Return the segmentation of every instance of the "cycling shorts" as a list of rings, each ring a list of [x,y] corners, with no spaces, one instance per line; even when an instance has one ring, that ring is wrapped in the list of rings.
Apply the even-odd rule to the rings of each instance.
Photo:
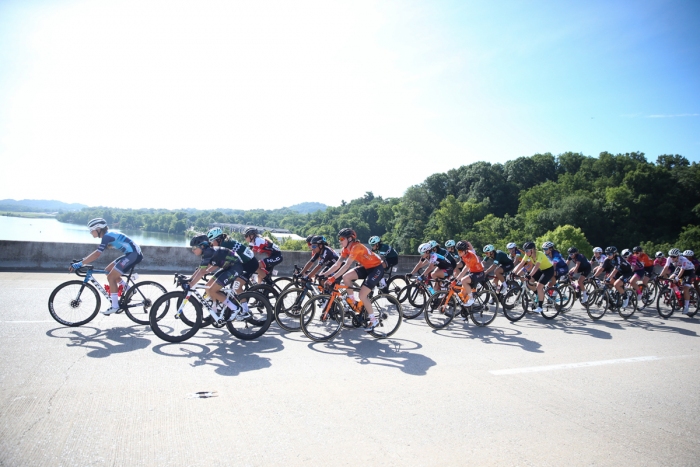
[[[652,265],[653,266],[648,266],[644,268],[644,272],[646,276],[651,277],[652,277],[653,272],[654,270],[654,266]]]
[[[544,270],[539,270],[531,276],[535,281],[541,284],[546,285],[554,276],[554,266]]]
[[[578,270],[579,274],[584,278],[590,275],[592,268],[590,264],[590,263],[587,265],[581,265]]]
[[[384,274],[384,269],[382,265],[380,265],[367,269],[361,266],[353,269],[359,279],[363,279],[363,282],[361,286],[365,286],[372,290],[379,282]]]
[[[692,283],[695,277],[696,277],[695,272],[694,270],[683,270],[683,275],[680,279],[684,285],[692,285]]]
[[[115,265],[114,267],[120,274],[125,275],[128,270],[132,268],[137,264],[142,261],[143,257],[142,255],[136,252],[131,252],[116,259],[113,263]]]
[[[391,258],[384,258],[387,263],[387,269],[389,269],[394,266],[398,264],[398,257],[395,257]]]
[[[625,273],[618,271],[614,277],[615,280],[622,278],[622,279],[624,283],[628,283],[631,278],[634,274],[634,272],[632,271]]]
[[[272,253],[269,257],[262,260],[259,262],[263,263],[264,267],[268,274],[271,274],[275,266],[281,263],[283,259],[281,253]]]
[[[227,269],[221,269],[215,272],[213,277],[216,283],[223,287],[224,287],[233,282],[238,275],[235,271],[233,266]]]
[[[450,268],[452,267],[445,269],[438,269],[444,272],[444,276],[446,278],[452,275],[454,271],[454,268]]]
[[[502,269],[503,274],[505,275],[512,271],[515,267],[515,264],[513,263],[506,265],[502,265],[498,266]]]
[[[475,288],[478,284],[482,284],[486,281],[486,277],[484,272],[476,272],[474,273],[470,273],[466,276],[470,278],[470,287]]]

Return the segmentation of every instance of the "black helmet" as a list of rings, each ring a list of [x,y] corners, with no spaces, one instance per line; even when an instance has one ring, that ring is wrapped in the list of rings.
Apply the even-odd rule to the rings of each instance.
[[[349,228],[343,228],[338,232],[338,236],[341,238],[353,239],[357,237],[356,232],[353,230]]]
[[[207,246],[209,245],[209,241],[207,235],[199,235],[194,237],[193,237],[190,242],[190,247],[200,247]]]
[[[458,241],[456,244],[456,249],[459,251],[466,251],[468,247],[467,243],[464,241]]]
[[[536,247],[534,242],[529,241],[523,244],[523,248],[524,250],[528,250],[535,249]]]
[[[307,244],[312,242],[312,239],[315,237],[312,235],[308,235],[306,238],[306,242]]]
[[[571,255],[579,252],[578,248],[574,247],[570,247],[567,251],[569,255]]]
[[[314,236],[311,241],[310,243],[312,244],[319,245],[328,245],[325,236],[319,235],[321,236]]]
[[[616,253],[617,253],[617,248],[614,246],[608,246],[605,251],[606,255],[612,255]]]
[[[641,247],[640,246],[637,246],[633,247],[632,251],[635,253],[639,253],[643,251]]]
[[[244,232],[244,236],[247,236],[251,235],[255,236],[258,235],[258,230],[254,227],[247,227]]]

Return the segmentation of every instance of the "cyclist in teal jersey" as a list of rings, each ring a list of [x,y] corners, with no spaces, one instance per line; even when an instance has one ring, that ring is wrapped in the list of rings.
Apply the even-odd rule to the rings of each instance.
[[[233,289],[236,294],[243,290],[243,280],[249,281],[258,268],[258,263],[252,251],[248,246],[228,237],[220,228],[217,227],[212,229],[207,233],[207,237],[212,247],[223,247],[228,249],[235,253],[241,261],[233,265],[233,271],[236,277],[232,285]]]
[[[483,250],[487,257],[493,260],[493,263],[485,272],[486,277],[492,271],[494,271],[496,292],[500,293],[500,284],[505,283],[505,275],[507,274],[515,268],[515,264],[506,253],[500,250],[496,250],[493,245],[489,244],[484,247]]]

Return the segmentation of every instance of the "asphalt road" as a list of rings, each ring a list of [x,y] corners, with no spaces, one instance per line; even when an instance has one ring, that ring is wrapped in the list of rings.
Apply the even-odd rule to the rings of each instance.
[[[378,341],[357,330],[344,330],[333,343],[312,344],[302,335],[282,332],[274,323],[267,335],[252,343],[233,339],[226,330],[204,329],[187,343],[169,344],[159,340],[147,326],[134,325],[125,315],[101,316],[82,328],[66,328],[51,319],[46,302],[54,286],[72,278],[69,274],[0,273],[0,466],[132,466],[359,465],[698,465],[700,461],[700,372],[699,319],[681,318],[660,319],[655,310],[642,311],[626,321],[613,314],[593,323],[580,307],[552,321],[529,315],[514,325],[500,315],[487,329],[456,321],[446,330],[434,331],[421,319],[404,322],[394,338]],[[142,276],[158,280],[171,290],[171,276]],[[193,397],[198,391],[213,397]]]

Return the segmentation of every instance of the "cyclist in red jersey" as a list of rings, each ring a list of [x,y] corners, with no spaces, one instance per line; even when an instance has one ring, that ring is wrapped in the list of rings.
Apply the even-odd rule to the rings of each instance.
[[[384,274],[381,258],[366,247],[358,240],[355,231],[346,227],[339,231],[338,235],[342,251],[339,259],[347,259],[343,265],[339,260],[326,272],[328,285],[335,283],[337,277],[342,276],[343,283],[350,288],[354,280],[364,279],[359,292],[359,296],[367,312],[370,323],[366,330],[368,332],[372,331],[379,322],[375,315],[371,302],[368,296],[371,291],[379,282]],[[353,262],[358,262],[360,266],[348,271]]]

